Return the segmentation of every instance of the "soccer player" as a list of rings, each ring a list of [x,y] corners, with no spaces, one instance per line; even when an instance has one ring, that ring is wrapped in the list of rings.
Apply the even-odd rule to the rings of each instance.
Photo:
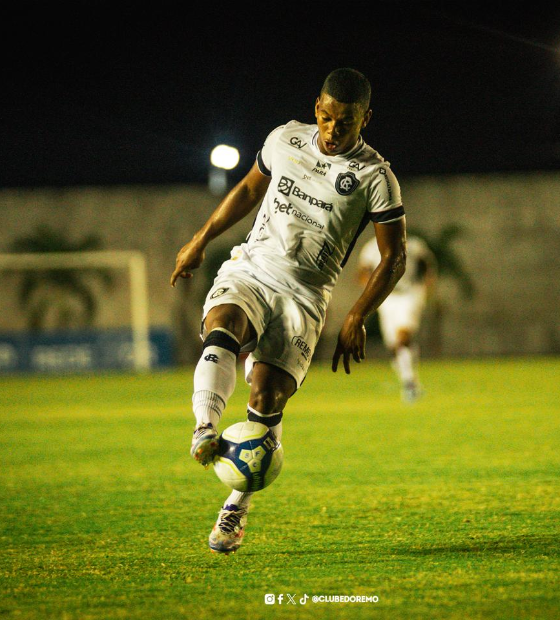
[[[384,344],[393,356],[393,366],[400,380],[402,400],[412,403],[417,400],[423,393],[418,376],[418,347],[416,339],[427,298],[435,284],[437,269],[435,257],[425,242],[418,236],[408,236],[407,241],[407,263],[405,273],[396,285],[393,291],[378,308],[379,323]],[[381,260],[377,240],[373,238],[364,245],[359,255],[358,280],[365,286]]]
[[[194,373],[193,408],[196,420],[190,454],[205,467],[217,456],[217,425],[236,383],[236,360],[241,351],[250,351],[245,367],[246,380],[251,386],[247,412],[248,420],[266,424],[281,441],[283,412],[287,402],[303,382],[323,326],[332,289],[358,237],[369,221],[373,222],[382,259],[368,281],[362,294],[350,309],[342,325],[332,360],[332,370],[336,372],[341,356],[346,373],[350,373],[350,359],[358,362],[365,357],[365,318],[379,306],[405,271],[406,251],[405,220],[399,186],[388,162],[364,141],[360,134],[371,118],[369,80],[358,71],[346,68],[329,73],[314,106],[317,124],[304,124],[293,120],[271,131],[248,174],[228,193],[206,223],[178,253],[170,284],[174,287],[178,278],[189,278],[202,263],[208,243],[260,206],[246,242],[232,249],[231,258],[222,265],[204,303],[202,329],[203,351]],[[224,503],[208,541],[212,550],[227,553],[237,550],[243,539],[251,493],[233,491]]]

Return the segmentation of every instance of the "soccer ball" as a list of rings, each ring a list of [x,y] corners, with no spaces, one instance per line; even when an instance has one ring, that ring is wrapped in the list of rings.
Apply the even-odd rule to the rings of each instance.
[[[225,429],[219,438],[218,458],[214,462],[214,470],[222,482],[232,489],[243,492],[252,492],[261,490],[272,483],[280,473],[283,461],[283,447],[268,427],[260,423],[247,421],[235,424]]]

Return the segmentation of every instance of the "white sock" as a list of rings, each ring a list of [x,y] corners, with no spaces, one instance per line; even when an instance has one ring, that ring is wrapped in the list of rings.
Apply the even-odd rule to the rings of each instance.
[[[241,492],[233,490],[224,503],[224,507],[231,505],[235,505],[239,508],[248,508],[253,494],[252,492]]]
[[[236,375],[236,362],[240,347],[239,343],[232,333],[222,328],[218,328],[211,331],[205,340],[202,354],[194,372],[194,393],[192,399],[197,426],[210,423],[216,429],[228,400],[235,389]]]
[[[406,346],[402,346],[397,349],[395,356],[395,360],[397,372],[402,383],[408,383],[416,380],[416,376],[414,366],[414,360],[412,352],[410,348]]]
[[[259,422],[269,427],[274,433],[279,442],[281,441],[282,433],[282,422],[283,412],[279,412],[268,414],[262,414],[251,407],[247,405],[247,420],[255,422]]]

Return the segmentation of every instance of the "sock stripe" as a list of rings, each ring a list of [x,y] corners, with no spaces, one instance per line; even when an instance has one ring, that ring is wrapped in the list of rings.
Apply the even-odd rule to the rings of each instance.
[[[237,357],[240,352],[240,345],[233,335],[226,331],[218,328],[211,331],[203,342],[203,349],[209,346],[215,346],[220,347],[233,353]]]
[[[280,412],[268,414],[261,414],[255,410],[248,406],[247,411],[247,417],[248,421],[257,422],[261,423],[269,427],[269,428],[274,427],[281,423],[283,415],[283,412]]]

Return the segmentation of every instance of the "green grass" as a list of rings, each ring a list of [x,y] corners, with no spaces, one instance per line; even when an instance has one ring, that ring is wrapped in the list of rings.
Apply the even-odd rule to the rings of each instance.
[[[422,375],[428,394],[414,407],[401,404],[395,379],[386,363],[362,364],[349,377],[315,364],[300,392],[289,402],[284,419],[285,468],[277,482],[255,496],[244,545],[234,557],[215,556],[208,551],[206,539],[227,491],[211,470],[206,472],[187,456],[193,422],[190,407],[192,370],[141,377],[123,376],[47,378],[13,377],[0,379],[0,617],[82,619],[264,618],[499,619],[560,618],[560,403],[560,358],[423,362]],[[307,595],[377,595],[379,603],[314,604],[265,606],[264,593]],[[242,420],[248,392],[239,375],[238,388],[225,414],[223,426]]]

